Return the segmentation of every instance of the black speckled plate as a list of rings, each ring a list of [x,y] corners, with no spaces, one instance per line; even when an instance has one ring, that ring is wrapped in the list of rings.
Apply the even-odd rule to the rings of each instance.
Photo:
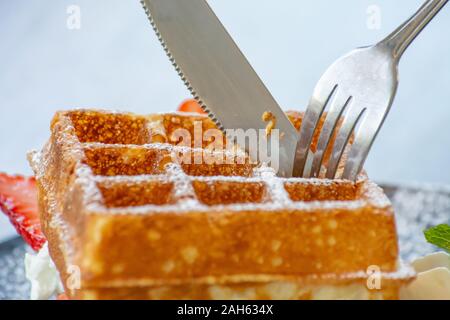
[[[409,261],[432,252],[437,249],[426,242],[423,236],[423,230],[434,225],[450,222],[450,187],[439,187],[418,185],[418,186],[401,187],[392,185],[384,185],[384,190],[391,200],[394,206],[397,218],[397,225],[399,236],[401,256],[403,260]],[[17,238],[0,245],[0,300],[5,299],[27,299],[29,295],[29,285],[25,277],[23,262],[25,253],[28,249],[21,239]]]

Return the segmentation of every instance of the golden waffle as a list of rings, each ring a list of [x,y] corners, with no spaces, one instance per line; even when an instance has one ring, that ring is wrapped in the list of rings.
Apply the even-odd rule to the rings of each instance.
[[[91,299],[225,299],[234,298],[259,299],[364,298],[396,298],[400,286],[411,280],[413,274],[399,270],[397,240],[393,210],[382,190],[362,175],[356,183],[340,180],[277,178],[271,168],[254,166],[245,156],[240,163],[228,164],[203,163],[189,164],[177,161],[181,156],[204,159],[217,151],[210,151],[204,146],[178,147],[172,139],[177,129],[183,128],[192,133],[198,129],[206,130],[216,127],[206,116],[178,113],[141,116],[131,114],[89,110],[75,110],[57,113],[51,125],[51,138],[42,151],[30,154],[30,160],[38,181],[41,221],[49,243],[49,248],[70,298]],[[382,274],[381,288],[370,291],[366,285],[369,266],[376,266]],[[300,113],[289,113],[292,122],[298,129],[302,121]],[[225,152],[227,156],[243,156],[238,150]]]

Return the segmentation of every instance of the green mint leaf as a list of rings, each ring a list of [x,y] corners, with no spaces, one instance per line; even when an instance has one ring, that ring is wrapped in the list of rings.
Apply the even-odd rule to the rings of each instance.
[[[450,225],[444,224],[442,224],[437,226],[430,228],[424,232],[425,237],[428,242],[441,248],[447,251],[448,252],[450,252]]]

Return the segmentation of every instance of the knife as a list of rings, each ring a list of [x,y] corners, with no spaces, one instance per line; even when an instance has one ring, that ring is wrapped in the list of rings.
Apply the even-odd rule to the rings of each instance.
[[[268,153],[278,152],[278,176],[291,177],[293,172],[293,163],[299,134],[263,83],[213,11],[205,0],[140,0],[153,27],[171,62],[194,97],[222,131],[226,132],[231,129],[255,129],[262,132],[268,128],[268,122],[263,120],[263,114],[269,114],[274,116],[274,129],[278,129],[279,138],[279,147],[274,145],[272,139],[265,137]],[[241,141],[241,147],[248,151],[250,146],[246,143]],[[260,139],[265,135],[258,134]]]

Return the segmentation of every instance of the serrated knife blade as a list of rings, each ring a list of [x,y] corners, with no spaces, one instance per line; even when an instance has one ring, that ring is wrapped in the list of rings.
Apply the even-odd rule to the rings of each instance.
[[[227,31],[213,11],[205,0],[140,0],[159,39],[180,76],[197,101],[222,130],[235,129],[247,129],[265,130],[269,124],[262,119],[264,112],[270,112],[276,119],[275,129],[279,130],[279,147],[276,151],[270,145],[270,138],[268,149],[270,153],[278,152],[278,175],[288,177],[292,176],[293,164],[298,137],[298,133]],[[249,145],[241,145],[248,151]]]

